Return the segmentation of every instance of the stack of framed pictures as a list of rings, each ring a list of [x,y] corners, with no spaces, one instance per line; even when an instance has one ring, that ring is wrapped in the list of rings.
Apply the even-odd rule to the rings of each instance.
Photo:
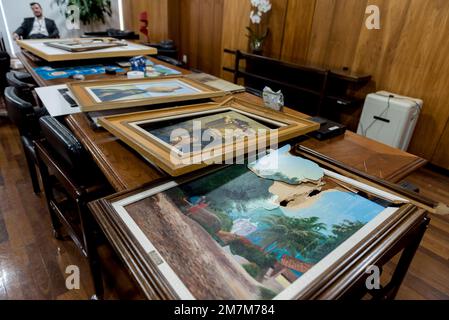
[[[420,230],[416,236],[418,245],[426,226],[426,213],[396,192],[387,190],[380,184],[366,184],[333,171],[320,166],[306,158],[295,156],[289,152],[289,145],[249,164],[223,167],[176,180],[162,181],[134,191],[106,198],[90,205],[96,218],[110,241],[123,259],[148,299],[252,300],[283,299],[334,299],[342,296],[366,274],[366,268],[382,261],[405,238],[410,237],[411,230]]]
[[[152,55],[157,54],[157,49],[131,42],[125,41],[121,41],[111,38],[97,38],[93,39],[83,38],[75,38],[71,39],[48,39],[26,40],[18,40],[17,43],[21,49],[25,50],[40,58],[49,62],[74,61],[92,59],[97,59],[140,56],[141,55]]]

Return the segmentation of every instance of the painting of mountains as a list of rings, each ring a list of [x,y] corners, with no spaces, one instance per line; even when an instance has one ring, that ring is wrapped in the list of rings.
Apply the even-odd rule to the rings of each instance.
[[[127,206],[126,210],[196,299],[272,299],[282,292],[320,261],[384,210],[385,208],[357,194],[349,192],[327,176],[317,181],[315,171],[313,179],[307,179],[301,171],[301,177],[307,182],[290,184],[280,180],[263,178],[244,165],[233,165],[198,179],[167,190]]]

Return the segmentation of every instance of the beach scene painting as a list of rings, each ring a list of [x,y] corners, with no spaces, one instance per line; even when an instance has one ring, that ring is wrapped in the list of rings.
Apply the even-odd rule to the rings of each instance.
[[[181,95],[190,95],[202,93],[202,91],[178,80],[173,80],[171,81],[164,81],[148,83],[137,83],[126,85],[122,84],[116,85],[110,85],[90,87],[86,87],[86,90],[97,103],[125,101],[132,100],[141,100],[145,99]]]
[[[261,300],[273,299],[293,284],[318,263],[382,212],[384,207],[341,186],[339,182],[325,175],[321,168],[308,160],[293,156],[289,153],[290,145],[277,151],[277,160],[270,154],[265,162],[230,166],[189,182],[174,187],[170,184],[159,189],[153,194],[126,206],[126,212],[152,244],[195,299],[218,300],[224,299]],[[277,172],[269,165],[271,161],[278,161]],[[178,284],[171,283],[175,291]]]

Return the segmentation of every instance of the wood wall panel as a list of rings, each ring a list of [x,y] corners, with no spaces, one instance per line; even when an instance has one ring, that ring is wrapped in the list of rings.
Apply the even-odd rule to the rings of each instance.
[[[180,23],[179,35],[180,41],[180,57],[186,55],[188,59],[188,65],[192,68],[216,75],[220,75],[221,67],[222,45],[223,15],[223,0],[179,0],[180,8],[180,15],[179,19]]]
[[[123,3],[125,23],[125,27],[130,30],[133,30],[141,36],[141,40],[145,40],[145,37],[141,35],[139,31],[141,24],[139,20],[140,13],[144,12],[148,13],[149,22],[150,40],[152,42],[157,42],[169,38],[169,28],[170,24],[169,22],[171,14],[169,11],[169,2],[174,0],[124,0]]]
[[[238,50],[237,49],[248,51],[248,41],[246,28],[249,24],[249,17],[251,5],[249,1],[233,0],[224,0],[223,15],[223,27],[222,44],[224,49]],[[231,55],[222,53],[222,65],[225,67],[233,68],[234,64],[234,57]],[[222,77],[232,81],[232,75],[226,72],[222,72]]]
[[[331,33],[334,16],[335,7],[338,0],[316,0],[314,14],[312,21],[312,26],[310,32],[310,39],[307,52],[307,58],[306,62],[313,65],[325,65],[327,60],[327,47]],[[300,55],[297,59],[294,54],[290,57],[291,61],[302,60]],[[289,39],[283,41],[288,41]]]
[[[307,62],[307,57],[310,46],[311,32],[314,19],[313,20],[317,0],[307,0],[303,1],[288,1],[288,6],[285,21],[285,27],[283,37],[287,41],[282,41],[281,56],[281,60],[291,61],[297,63],[303,64]]]

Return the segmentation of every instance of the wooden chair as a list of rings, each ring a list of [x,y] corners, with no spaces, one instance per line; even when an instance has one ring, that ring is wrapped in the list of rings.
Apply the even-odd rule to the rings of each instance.
[[[245,87],[249,88],[252,93],[262,92],[265,86],[269,86],[275,91],[282,90],[285,98],[285,104],[301,112],[313,115],[321,115],[327,88],[329,71],[322,69],[302,66],[262,56],[246,53],[239,51],[233,51],[225,49],[225,53],[230,53],[235,55],[235,62],[234,69],[224,68],[225,71],[232,72],[234,76],[234,83],[238,83],[243,78]],[[244,61],[245,63],[244,67],[242,66]]]
[[[54,236],[58,239],[62,239],[62,226],[88,261],[95,290],[94,299],[102,299],[104,291],[100,264],[96,247],[97,226],[87,207],[87,203],[112,193],[109,185],[77,139],[73,136],[71,132],[54,118],[47,116],[40,119],[40,123],[43,139],[35,142],[37,157],[53,228]]]

